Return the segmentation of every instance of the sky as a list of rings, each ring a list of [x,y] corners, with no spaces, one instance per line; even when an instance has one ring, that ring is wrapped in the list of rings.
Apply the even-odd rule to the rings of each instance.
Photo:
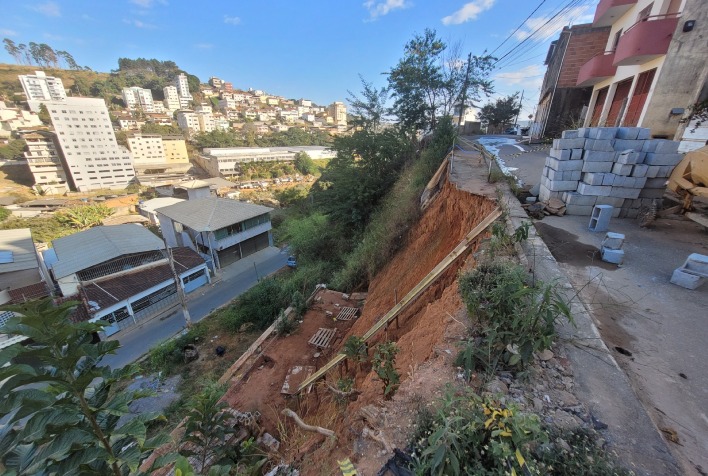
[[[205,83],[212,75],[231,82],[238,89],[259,89],[288,98],[306,98],[322,105],[347,99],[349,90],[355,93],[361,90],[360,76],[378,87],[386,85],[385,72],[394,67],[403,54],[405,44],[426,28],[431,28],[449,45],[458,45],[463,56],[493,52],[498,59],[516,47],[508,56],[498,62],[492,76],[496,88],[492,99],[524,90],[524,98],[521,119],[533,113],[545,70],[543,63],[550,43],[565,25],[591,22],[598,0],[361,0],[250,0],[201,2],[181,0],[0,0],[0,38],[8,38],[17,43],[46,43],[55,49],[68,51],[80,65],[104,72],[116,69],[118,57],[169,59]],[[0,63],[14,63],[13,58],[1,48]],[[559,10],[561,15],[548,22]]]

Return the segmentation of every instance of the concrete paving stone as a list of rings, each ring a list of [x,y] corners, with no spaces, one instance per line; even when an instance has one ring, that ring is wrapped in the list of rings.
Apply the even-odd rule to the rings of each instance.
[[[587,139],[585,147],[586,150],[603,151],[608,152],[615,152],[613,145],[613,140],[609,139]]]
[[[645,141],[639,140],[615,139],[613,145],[615,151],[633,150],[637,151],[641,151]]]
[[[593,207],[596,203],[598,197],[589,195],[583,195],[577,192],[567,192],[564,196],[563,200],[566,205],[588,206]]]
[[[563,161],[549,157],[546,161],[546,165],[551,168],[558,171],[578,170],[582,170],[584,162],[583,160],[569,160]]]
[[[632,173],[629,175],[636,177],[646,177],[648,166],[644,164],[637,164],[633,166]]]
[[[677,153],[680,143],[676,141],[666,140],[661,140],[656,147],[656,153],[660,153],[671,154]]]
[[[620,139],[631,140],[636,140],[638,137],[641,128],[635,127],[619,127],[616,134],[616,138]]]
[[[682,268],[677,268],[673,273],[670,281],[671,283],[685,288],[690,290],[694,290],[702,284],[703,278],[697,275],[687,272]]]
[[[639,198],[640,192],[643,190],[636,188],[622,187],[618,187],[612,186],[609,196],[618,198],[629,199],[634,199]]]
[[[585,148],[585,144],[586,140],[585,138],[574,138],[572,139],[554,139],[553,144],[553,148],[560,149],[568,149],[581,148]]]
[[[608,205],[612,206],[616,209],[619,209],[625,203],[625,199],[616,197],[605,196],[597,197],[596,205]]]
[[[583,158],[584,149],[580,148],[574,148],[576,149],[571,149],[571,160],[582,160]]]
[[[582,159],[587,162],[613,162],[615,159],[615,153],[608,151],[586,150]]]
[[[583,205],[567,204],[565,213],[568,215],[586,216],[590,216],[594,208],[594,205]]]
[[[643,162],[648,165],[663,166],[675,166],[682,160],[683,156],[678,153],[664,153],[654,152],[656,153],[648,152]]]
[[[621,164],[632,165],[639,163],[640,157],[640,153],[634,150],[622,150],[617,156],[616,161]]]
[[[563,130],[561,137],[564,139],[571,139],[578,138],[578,131],[576,130],[565,130],[564,132]]]
[[[583,195],[606,196],[610,196],[610,193],[613,187],[607,186],[602,186],[590,185],[581,181],[578,184],[577,192]]]
[[[583,182],[584,182],[590,185],[603,185],[602,181],[603,182],[605,175],[604,173],[599,173],[589,172],[583,174],[582,178]]]
[[[606,172],[608,173],[612,171],[612,167],[615,162],[591,162],[581,161],[583,165],[581,170],[584,172]]]
[[[667,183],[667,179],[665,178],[648,178],[645,182],[644,188],[660,188],[662,189],[666,188]]]
[[[648,128],[639,128],[638,136],[637,139],[640,140],[646,140],[650,139],[651,135],[650,129]]]
[[[632,165],[627,165],[620,163],[614,163],[612,169],[612,173],[623,176],[628,176],[631,174],[633,167]]]
[[[571,150],[569,149],[561,149],[551,148],[549,152],[549,155],[554,158],[560,160],[570,160],[571,158]]]
[[[605,140],[610,140],[615,138],[617,133],[618,128],[614,127],[598,127],[591,130],[590,138],[594,139]]]
[[[642,188],[639,194],[639,198],[643,198],[658,199],[663,198],[664,192],[665,194],[665,189],[658,189]]]

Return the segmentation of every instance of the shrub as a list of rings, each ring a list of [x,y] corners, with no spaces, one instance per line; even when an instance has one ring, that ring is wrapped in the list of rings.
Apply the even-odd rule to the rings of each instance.
[[[540,447],[536,456],[539,461],[539,467],[542,472],[550,476],[571,476],[581,474],[585,476],[629,476],[635,474],[619,466],[612,455],[598,445],[596,432],[583,428],[566,431],[548,430],[550,439],[556,444]],[[562,439],[567,445],[562,446],[557,443]]]
[[[372,360],[374,370],[383,383],[384,389],[384,395],[385,399],[390,399],[399,387],[400,381],[400,375],[394,366],[396,354],[400,351],[394,342],[386,342],[378,345],[375,350],[374,356]]]
[[[220,316],[222,325],[229,331],[237,332],[243,324],[250,323],[257,329],[265,329],[275,320],[281,310],[287,306],[289,300],[283,296],[281,283],[275,278],[266,278],[240,296],[231,307],[224,311]]]

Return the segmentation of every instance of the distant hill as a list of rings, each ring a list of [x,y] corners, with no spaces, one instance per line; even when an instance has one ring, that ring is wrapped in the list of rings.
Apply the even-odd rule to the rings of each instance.
[[[0,63],[0,95],[4,95],[11,96],[15,94],[22,94],[22,88],[17,75],[26,74],[34,74],[35,71],[43,71],[48,75],[61,78],[65,88],[69,91],[77,79],[86,83],[91,84],[98,80],[103,81],[107,80],[111,74],[80,70],[82,71],[50,68],[44,68],[36,66],[30,66]]]

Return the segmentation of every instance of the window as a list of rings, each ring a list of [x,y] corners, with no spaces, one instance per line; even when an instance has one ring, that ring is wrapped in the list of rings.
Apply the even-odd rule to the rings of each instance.
[[[651,10],[653,6],[653,2],[647,6],[647,7],[640,11],[638,15],[637,22],[644,21],[650,16]]]
[[[621,29],[616,32],[613,42],[612,51],[616,51],[622,32],[622,29]]]

